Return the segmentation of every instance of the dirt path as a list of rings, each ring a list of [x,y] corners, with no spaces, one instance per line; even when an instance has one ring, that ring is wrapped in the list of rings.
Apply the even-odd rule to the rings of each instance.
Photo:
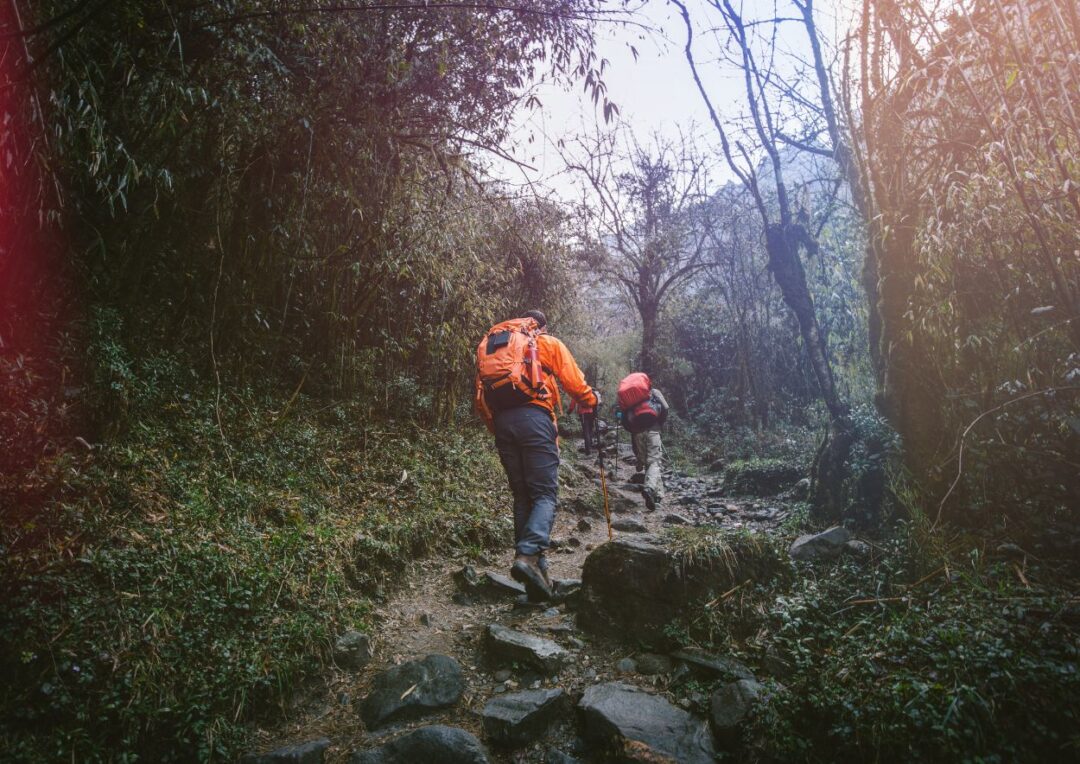
[[[493,695],[518,689],[559,687],[574,697],[592,683],[617,679],[644,686],[663,688],[661,677],[619,673],[617,662],[632,655],[634,649],[583,633],[575,626],[573,613],[565,604],[536,606],[522,602],[511,592],[491,597],[464,596],[454,574],[468,564],[465,560],[428,559],[410,564],[387,602],[375,611],[374,658],[364,670],[352,673],[330,667],[326,683],[297,698],[289,721],[258,732],[256,750],[264,751],[325,736],[333,742],[326,754],[326,762],[345,762],[354,750],[375,747],[411,728],[440,723],[467,729],[481,739],[480,710]],[[636,519],[651,533],[659,533],[675,513],[689,524],[712,523],[730,527],[774,525],[784,514],[762,502],[729,500],[720,495],[716,478],[697,478],[669,472],[664,475],[669,494],[655,512],[647,512],[637,487],[626,482],[634,470],[628,444],[620,445],[619,480],[610,481],[614,521]],[[431,653],[453,656],[463,668],[467,690],[458,706],[369,734],[360,720],[356,705],[366,694],[374,675],[390,667]],[[559,546],[548,553],[553,579],[579,579],[586,555],[609,538],[598,498],[599,472],[594,462],[577,457],[579,442],[563,442],[564,463],[560,468],[560,505],[552,537]],[[556,676],[546,677],[527,670],[510,671],[487,663],[483,645],[485,629],[492,622],[553,640],[570,652],[569,665]],[[531,748],[510,753],[489,745],[492,762],[541,762],[552,747],[572,754],[580,744],[571,722],[562,722]],[[471,563],[477,571],[507,574],[514,555],[508,542],[506,551]]]

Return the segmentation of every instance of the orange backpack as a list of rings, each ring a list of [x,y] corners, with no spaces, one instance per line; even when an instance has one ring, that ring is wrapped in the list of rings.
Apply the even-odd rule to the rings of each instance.
[[[545,400],[550,394],[543,382],[543,376],[538,356],[537,337],[540,333],[539,326],[534,318],[522,318],[502,322],[492,327],[477,347],[477,368],[485,403],[493,411],[516,407],[538,400]]]

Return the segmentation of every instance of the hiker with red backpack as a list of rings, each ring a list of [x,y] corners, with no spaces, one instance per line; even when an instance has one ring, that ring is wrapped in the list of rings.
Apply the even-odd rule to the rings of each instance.
[[[541,311],[531,310],[520,317],[493,326],[478,345],[475,408],[495,436],[496,446],[513,495],[515,556],[510,575],[525,586],[531,600],[551,599],[551,582],[544,553],[549,546],[557,500],[559,455],[555,412],[560,403],[557,381],[580,407],[599,408],[599,394],[588,385],[581,370],[565,345],[545,331],[546,318]]]
[[[623,425],[632,435],[631,442],[638,472],[645,471],[643,490],[646,506],[652,512],[661,501],[665,492],[661,474],[663,449],[659,430],[667,418],[668,405],[662,393],[653,387],[647,374],[634,371],[620,382],[617,395],[617,406],[621,412]]]

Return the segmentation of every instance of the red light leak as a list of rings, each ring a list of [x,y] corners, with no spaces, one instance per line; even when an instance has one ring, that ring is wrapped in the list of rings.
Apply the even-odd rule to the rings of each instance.
[[[27,64],[34,51],[35,38],[21,33],[28,26],[24,8],[15,0],[0,0],[0,476],[32,465],[48,447],[50,436],[63,419],[62,394],[66,373],[58,351],[58,339],[67,321],[62,321],[61,279],[57,231],[47,218],[46,211],[57,203],[46,182],[49,146],[42,103],[33,77],[41,73]]]

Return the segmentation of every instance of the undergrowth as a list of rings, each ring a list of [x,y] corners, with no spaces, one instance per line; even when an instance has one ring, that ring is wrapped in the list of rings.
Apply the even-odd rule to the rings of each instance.
[[[702,607],[688,634],[719,651],[732,652],[756,666],[769,691],[744,739],[743,760],[782,761],[1039,761],[1075,759],[1080,752],[1080,646],[1076,600],[1055,569],[985,551],[981,545],[953,546],[953,555],[930,562],[906,529],[874,547],[872,559],[849,558],[798,566],[797,575],[745,586],[728,596],[724,607]]]
[[[298,679],[320,669],[338,632],[369,627],[370,603],[389,574],[411,557],[433,551],[475,551],[510,536],[497,504],[502,487],[500,466],[478,433],[429,432],[412,425],[367,420],[359,409],[298,398],[289,407],[283,399],[247,391],[222,397],[220,430],[212,391],[164,396],[165,403],[132,407],[125,435],[88,453],[64,452],[41,461],[32,473],[5,477],[0,485],[3,525],[0,555],[0,649],[7,682],[0,708],[0,742],[7,757],[30,761],[231,760],[243,746],[244,723],[284,703]]]

